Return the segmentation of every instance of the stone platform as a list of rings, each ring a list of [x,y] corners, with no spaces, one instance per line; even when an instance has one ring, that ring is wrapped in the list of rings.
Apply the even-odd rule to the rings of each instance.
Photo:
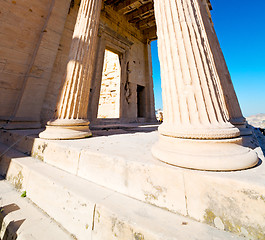
[[[94,137],[80,140],[69,140],[59,141],[38,139],[37,135],[40,130],[21,131],[2,131],[0,136],[1,142],[9,147],[1,151],[5,156],[14,148],[24,153],[69,173],[74,176],[88,180],[93,183],[104,187],[110,191],[114,191],[141,201],[167,210],[173,214],[178,213],[184,216],[213,226],[222,230],[229,231],[253,239],[264,239],[265,233],[265,191],[264,156],[261,148],[256,147],[255,151],[259,154],[260,160],[259,166],[248,170],[233,172],[212,172],[198,171],[174,167],[163,163],[153,158],[150,151],[151,147],[157,139],[156,125],[131,125],[112,128],[104,126],[104,130],[93,130]],[[23,176],[32,172],[29,166],[24,166],[25,161],[19,160],[15,157],[7,158],[13,161],[1,160],[1,174],[5,174],[8,179],[15,184],[20,172]],[[255,149],[255,140],[249,138],[244,140],[245,144],[252,145]],[[265,146],[264,137],[257,132],[258,139],[261,145]],[[21,188],[26,187],[22,184]]]
[[[9,162],[9,167],[6,177],[17,189],[12,188],[5,179],[0,181],[1,202],[2,210],[0,214],[0,219],[3,223],[1,227],[1,234],[12,239],[32,240],[37,239],[109,240],[116,239],[123,240],[127,239],[142,240],[174,240],[172,239],[184,240],[188,239],[195,240],[200,240],[211,239],[220,240],[224,239],[231,240],[244,239],[233,234],[222,231],[208,225],[197,222],[191,219],[131,198],[78,177],[38,160],[23,154],[14,150],[7,151],[8,148],[0,143],[0,150],[6,152],[1,162],[1,166],[5,163]],[[21,198],[17,190],[25,190],[28,198]],[[10,206],[16,206],[12,213]]]

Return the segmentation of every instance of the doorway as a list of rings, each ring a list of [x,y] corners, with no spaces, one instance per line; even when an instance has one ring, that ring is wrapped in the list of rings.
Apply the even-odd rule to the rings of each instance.
[[[137,85],[137,117],[140,118],[144,118],[145,116],[145,87],[140,85]]]
[[[119,55],[107,49],[106,48],[104,56],[104,62],[103,67],[99,101],[97,118],[120,118],[120,94],[121,72],[121,67],[120,62]]]

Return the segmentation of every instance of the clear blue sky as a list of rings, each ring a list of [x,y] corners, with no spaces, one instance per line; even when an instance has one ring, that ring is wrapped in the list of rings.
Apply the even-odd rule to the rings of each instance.
[[[265,0],[258,0],[254,1],[246,0],[211,0],[212,5],[213,7],[212,16],[216,32],[227,63],[244,116],[248,116],[260,113],[265,113]],[[160,68],[157,53],[157,44],[155,40],[151,45],[152,49],[153,71],[154,87],[156,108],[162,108],[161,86],[160,75]]]

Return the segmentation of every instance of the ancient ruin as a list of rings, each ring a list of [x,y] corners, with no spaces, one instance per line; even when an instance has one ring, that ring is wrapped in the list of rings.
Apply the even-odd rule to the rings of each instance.
[[[218,239],[231,239],[245,237],[253,239],[264,239],[265,233],[264,176],[264,167],[260,160],[265,160],[260,146],[265,147],[262,136],[257,139],[242,114],[225,60],[213,27],[210,11],[212,7],[209,0],[69,0],[13,1],[2,1],[0,35],[0,109],[1,143],[0,174],[12,183],[53,219],[51,226],[53,230],[45,235],[37,234],[39,239],[54,239],[101,239],[194,239],[199,235],[208,240],[213,235]],[[158,43],[163,99],[163,122],[155,132],[157,125],[155,114],[150,42],[157,39]],[[14,233],[18,236],[31,233],[22,222]],[[3,222],[9,213],[6,207],[11,200],[5,195],[3,199]],[[25,218],[28,223],[32,217],[25,212]],[[38,217],[46,223],[42,213],[37,212]],[[13,193],[11,188],[4,185],[5,191]],[[184,232],[178,228],[188,224]],[[252,185],[244,180],[252,178]],[[65,231],[58,228],[57,223],[61,225]],[[203,229],[200,233],[192,230]]]

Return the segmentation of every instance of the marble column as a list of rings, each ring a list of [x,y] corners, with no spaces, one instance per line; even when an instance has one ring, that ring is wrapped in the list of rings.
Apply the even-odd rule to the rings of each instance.
[[[152,152],[155,157],[170,164],[183,167],[195,169],[223,171],[242,169],[254,166],[258,160],[256,153],[249,149],[242,146],[239,129],[229,122],[229,112],[226,106],[226,101],[221,81],[215,56],[216,52],[212,51],[203,19],[203,14],[208,14],[201,8],[205,8],[201,0],[154,0],[157,26],[159,57],[161,65],[162,89],[164,112],[164,122],[159,128],[159,141],[152,147]]]
[[[251,129],[247,128],[246,120],[243,116],[234,88],[232,83],[230,74],[225,61],[217,36],[214,29],[213,24],[208,14],[210,14],[209,11],[207,13],[207,1],[203,0],[201,4],[205,6],[201,8],[202,14],[202,18],[209,43],[210,47],[213,52],[213,56],[218,74],[220,79],[220,83],[224,92],[225,104],[228,111],[229,121],[234,125],[240,130],[241,136],[247,135],[251,135],[252,133]]]
[[[82,0],[79,10],[75,26],[71,48],[69,55],[69,59],[65,76],[65,82],[61,92],[60,100],[55,111],[54,119],[49,121],[44,132],[40,133],[40,138],[53,139],[70,139],[81,138],[91,136],[91,133],[89,129],[89,122],[87,119],[87,113],[91,80],[94,66],[97,37],[102,0]]]

